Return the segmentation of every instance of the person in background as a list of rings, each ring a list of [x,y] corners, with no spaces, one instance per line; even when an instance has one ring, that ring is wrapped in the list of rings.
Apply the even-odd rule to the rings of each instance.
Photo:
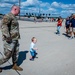
[[[70,18],[68,17],[67,16],[65,24],[66,30],[66,34],[68,35],[70,30],[69,26],[70,28]]]
[[[56,34],[60,34],[60,29],[62,25],[62,19],[60,18],[58,18],[57,23],[57,30]]]
[[[72,19],[70,20],[70,37],[72,39],[72,38],[75,38],[75,14],[72,15]],[[73,33],[73,35],[72,34]],[[73,36],[74,36],[74,37]]]

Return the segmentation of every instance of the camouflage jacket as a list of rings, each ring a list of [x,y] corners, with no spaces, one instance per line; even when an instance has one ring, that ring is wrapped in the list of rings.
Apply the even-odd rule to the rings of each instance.
[[[1,28],[3,40],[7,40],[5,39],[10,38],[13,40],[17,40],[20,39],[19,26],[19,24],[15,16],[15,15],[12,14],[12,13],[8,13],[10,14],[5,15],[2,20],[1,23]]]

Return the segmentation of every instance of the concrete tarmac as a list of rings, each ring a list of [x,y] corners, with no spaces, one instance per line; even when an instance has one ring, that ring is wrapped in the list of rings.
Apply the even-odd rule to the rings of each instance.
[[[21,39],[19,40],[20,46],[19,54],[18,65],[23,68],[23,71],[16,71],[12,69],[11,70],[12,59],[9,60],[9,61],[2,65],[0,65],[0,67],[4,67],[3,68],[2,74],[1,72],[0,75],[75,75],[75,38],[73,39],[67,39],[69,38],[63,35],[61,34],[63,33],[65,32],[64,25],[65,24],[63,21],[63,26],[61,28],[61,33],[60,35],[57,35],[55,34],[56,30],[56,24],[58,23],[54,22],[37,22],[37,23],[26,21],[20,21],[19,19],[20,29]],[[37,38],[37,44],[36,44],[38,49],[37,51],[38,55],[36,56],[39,58],[35,58],[34,62],[29,60],[30,56],[29,47],[30,47],[31,39],[33,36]],[[0,32],[0,50],[3,54],[3,47],[2,34],[0,30]],[[2,57],[1,53],[0,56],[1,57]]]

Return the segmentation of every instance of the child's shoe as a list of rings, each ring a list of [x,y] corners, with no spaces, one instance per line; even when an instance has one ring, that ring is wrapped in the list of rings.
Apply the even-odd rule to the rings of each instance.
[[[30,61],[34,61],[33,57],[32,59],[31,57]]]

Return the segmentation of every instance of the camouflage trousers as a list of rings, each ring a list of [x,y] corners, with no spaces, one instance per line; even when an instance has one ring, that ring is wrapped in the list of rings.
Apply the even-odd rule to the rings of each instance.
[[[19,48],[19,44],[18,40],[14,41],[10,42],[12,43],[8,43],[5,41],[3,41],[4,49],[4,55],[0,60],[0,65],[6,62],[12,57],[12,63],[16,63],[18,59]]]

